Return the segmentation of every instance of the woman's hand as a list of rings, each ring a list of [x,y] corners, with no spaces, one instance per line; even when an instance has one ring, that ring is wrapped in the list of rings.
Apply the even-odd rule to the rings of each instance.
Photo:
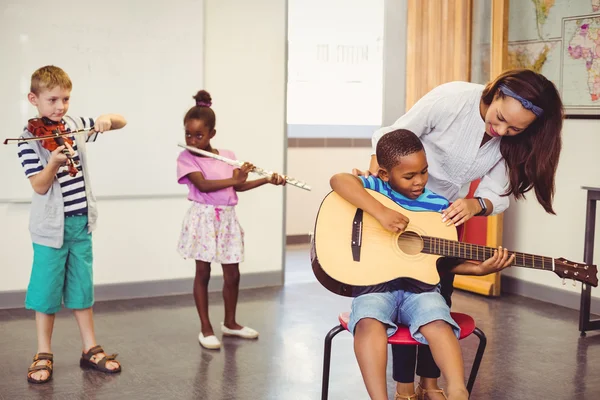
[[[442,222],[447,222],[447,226],[453,225],[458,226],[466,222],[481,211],[482,209],[477,199],[459,199],[452,203],[447,209],[442,212]]]
[[[356,176],[362,176],[366,177],[373,176],[377,177],[377,171],[373,172],[369,170],[367,170],[363,171],[356,168],[353,168],[352,170],[352,174]]]
[[[358,176],[362,176],[367,177],[372,176],[376,177],[378,176],[379,166],[375,155],[372,155],[371,158],[370,165],[368,170],[362,171],[356,168],[353,168],[352,173],[353,175]]]
[[[500,246],[498,250],[494,250],[494,253],[492,257],[479,264],[479,270],[477,275],[482,276],[487,275],[493,273],[499,272],[513,264],[515,259],[515,255],[514,253],[509,257],[507,249]]]

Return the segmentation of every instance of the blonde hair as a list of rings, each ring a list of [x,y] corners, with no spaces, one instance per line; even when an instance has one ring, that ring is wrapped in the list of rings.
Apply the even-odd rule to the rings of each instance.
[[[39,68],[32,74],[30,91],[37,95],[43,90],[51,90],[57,86],[63,89],[72,90],[72,83],[66,72],[60,68],[55,66],[50,65]]]

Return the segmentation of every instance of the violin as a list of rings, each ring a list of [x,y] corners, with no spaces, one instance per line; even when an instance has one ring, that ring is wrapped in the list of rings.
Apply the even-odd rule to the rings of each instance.
[[[69,168],[69,174],[76,177],[77,171],[77,162],[72,158],[71,154],[64,144],[66,143],[72,146],[74,141],[70,137],[77,133],[90,131],[94,128],[75,130],[77,131],[68,131],[63,122],[56,122],[46,117],[41,118],[33,118],[28,121],[27,130],[35,136],[31,138],[23,138],[5,139],[4,144],[32,141],[42,141],[42,146],[49,151],[53,151],[60,146],[65,146],[62,152],[67,157],[67,161]]]
[[[68,158],[67,162],[69,170],[69,175],[73,177],[78,174],[77,165],[78,163],[73,159],[69,150],[66,146],[66,143],[73,147],[73,140],[68,136],[60,136],[64,133],[69,133],[62,121],[56,122],[46,117],[29,119],[28,123],[27,130],[38,138],[50,137],[42,140],[42,146],[46,149],[51,152],[55,150],[60,146],[65,146],[61,152]]]

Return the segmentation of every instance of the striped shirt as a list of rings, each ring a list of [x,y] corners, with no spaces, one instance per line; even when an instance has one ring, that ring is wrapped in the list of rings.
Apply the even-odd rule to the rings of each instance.
[[[392,189],[388,182],[372,176],[367,177],[361,176],[360,178],[365,188],[373,190],[386,196],[392,200],[397,204],[410,211],[426,211],[441,212],[449,206],[449,203],[447,199],[434,193],[430,190],[426,188],[422,194],[416,199],[410,199]]]
[[[73,177],[69,175],[68,166],[61,166],[57,172],[56,177],[60,184],[62,192],[64,204],[65,217],[77,215],[86,215],[88,210],[84,179],[80,163],[77,167],[78,173]],[[20,142],[18,145],[18,152],[19,160],[23,167],[26,177],[29,178],[41,172],[44,169],[38,156],[28,142]],[[67,131],[90,128],[94,126],[94,120],[91,118],[86,118],[80,117],[78,121],[66,115],[62,122],[65,124]],[[76,142],[73,142],[73,149],[75,153],[73,158],[79,164],[79,158]],[[98,134],[97,132],[87,137],[86,142],[94,142],[97,138]],[[28,129],[24,127],[24,133]]]

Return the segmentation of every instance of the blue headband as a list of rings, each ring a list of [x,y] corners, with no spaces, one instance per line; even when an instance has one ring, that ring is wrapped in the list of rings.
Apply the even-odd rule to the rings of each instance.
[[[499,89],[502,93],[519,101],[525,109],[532,111],[537,117],[543,116],[544,110],[543,109],[535,105],[530,101],[521,97],[512,91],[505,85],[499,85]]]

